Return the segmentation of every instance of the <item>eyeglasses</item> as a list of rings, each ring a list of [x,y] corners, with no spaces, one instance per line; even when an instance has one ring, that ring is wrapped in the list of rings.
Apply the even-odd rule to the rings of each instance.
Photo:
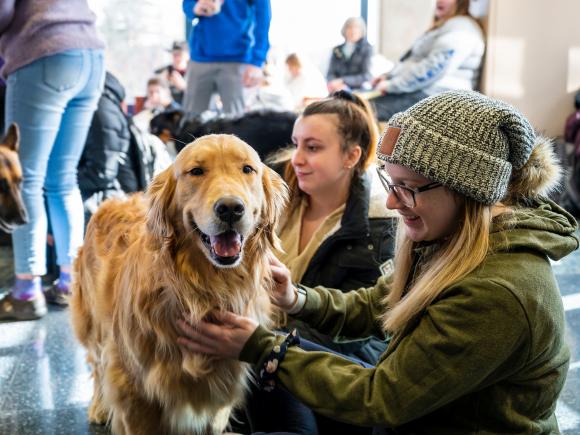
[[[417,188],[412,188],[402,185],[391,183],[388,175],[384,169],[380,167],[376,167],[377,171],[380,180],[383,186],[388,193],[393,192],[399,201],[406,207],[413,208],[416,206],[415,195],[419,193],[423,192],[442,186],[442,184],[438,182],[432,182],[424,186]]]

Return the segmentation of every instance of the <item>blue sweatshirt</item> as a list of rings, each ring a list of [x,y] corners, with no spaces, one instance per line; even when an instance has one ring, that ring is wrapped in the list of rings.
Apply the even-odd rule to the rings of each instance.
[[[270,0],[225,0],[222,5],[220,13],[210,17],[197,17],[193,11],[196,0],[183,0],[183,10],[189,20],[197,19],[198,23],[194,23],[189,42],[191,59],[197,62],[235,62],[251,64],[261,67],[264,63],[269,46],[268,34],[271,16]]]

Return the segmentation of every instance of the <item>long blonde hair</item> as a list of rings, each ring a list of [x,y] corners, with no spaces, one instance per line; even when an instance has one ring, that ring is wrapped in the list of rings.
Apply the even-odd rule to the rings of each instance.
[[[463,278],[482,263],[489,251],[489,234],[492,217],[492,207],[464,197],[463,215],[459,228],[451,237],[441,243],[433,254],[416,265],[417,260],[415,250],[419,245],[407,237],[403,224],[398,225],[395,252],[395,265],[391,290],[383,301],[387,309],[380,319],[385,330],[392,333],[403,331],[407,325],[429,306],[444,290]]]

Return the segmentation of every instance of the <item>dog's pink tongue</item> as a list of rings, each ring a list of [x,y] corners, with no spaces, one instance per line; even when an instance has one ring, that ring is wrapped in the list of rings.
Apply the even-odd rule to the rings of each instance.
[[[213,249],[216,254],[221,257],[233,257],[239,254],[241,249],[241,239],[239,234],[233,231],[227,231],[227,232],[220,234],[216,236],[210,236],[210,241]]]

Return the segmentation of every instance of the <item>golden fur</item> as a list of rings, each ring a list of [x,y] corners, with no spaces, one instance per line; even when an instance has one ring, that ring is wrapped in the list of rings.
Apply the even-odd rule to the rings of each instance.
[[[88,225],[85,242],[74,265],[74,279],[71,303],[72,321],[78,338],[87,349],[94,376],[94,394],[89,410],[89,421],[102,423],[109,420],[114,434],[220,434],[226,426],[231,409],[241,403],[248,376],[247,364],[231,360],[213,360],[203,355],[184,352],[177,346],[176,320],[185,316],[193,324],[217,308],[249,316],[266,325],[270,324],[271,310],[268,292],[271,278],[268,262],[270,252],[279,245],[273,229],[286,200],[286,188],[280,177],[260,162],[257,153],[244,142],[231,135],[211,135],[200,138],[182,150],[173,165],[155,178],[145,195],[136,195],[126,201],[112,199],[101,206]],[[241,258],[223,265],[201,237],[218,234],[231,228],[242,236]],[[224,199],[234,198],[244,206],[243,216],[237,221],[219,219],[215,206]]]

